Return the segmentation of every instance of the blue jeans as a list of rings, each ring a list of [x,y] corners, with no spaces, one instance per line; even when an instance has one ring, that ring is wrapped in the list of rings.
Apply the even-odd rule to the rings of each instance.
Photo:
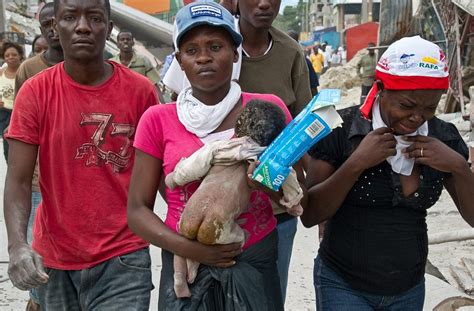
[[[36,212],[38,206],[42,199],[41,193],[33,191],[32,194],[32,202],[31,211],[28,223],[27,230],[27,238],[28,244],[32,245],[33,237],[33,225]],[[37,294],[36,292],[36,288],[33,288],[30,292],[30,297],[35,303],[39,303],[39,299]]]
[[[5,130],[9,125],[11,117],[12,112],[11,110],[3,109],[0,108],[0,136],[1,134],[2,138]],[[7,139],[3,138],[3,142],[4,152],[4,156],[7,162],[8,162],[8,149],[9,151]]]
[[[32,194],[32,200],[31,211],[28,223],[27,230],[27,238],[28,244],[32,245],[33,237],[33,225],[36,212],[37,209],[42,199],[41,193],[33,191]]]
[[[49,278],[48,283],[37,288],[42,310],[53,311],[79,311],[84,310],[93,311],[138,310],[149,311],[150,293],[153,288],[151,276],[151,262],[149,249],[145,248],[134,252],[116,257],[88,269],[78,270],[61,270],[46,268]]]
[[[335,311],[371,311],[375,310],[394,311],[419,311],[423,310],[425,291],[425,284],[424,280],[410,290],[395,296],[386,296],[363,293],[355,290],[334,271],[326,266],[319,256],[315,258],[314,271],[314,283],[316,295],[316,303],[318,311],[328,310]]]
[[[290,219],[278,224],[277,226],[278,236],[278,254],[277,265],[280,278],[280,285],[283,299],[283,303],[285,303],[286,293],[288,281],[288,275],[290,262],[291,258],[294,239],[297,229],[298,219],[294,217]]]

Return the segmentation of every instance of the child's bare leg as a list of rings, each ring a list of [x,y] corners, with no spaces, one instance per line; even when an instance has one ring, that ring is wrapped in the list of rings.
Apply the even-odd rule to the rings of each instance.
[[[200,263],[196,261],[190,259],[186,259],[187,267],[187,281],[190,285],[191,284],[195,281]]]
[[[173,264],[174,268],[174,289],[175,293],[178,298],[191,297],[191,293],[188,286],[187,279],[187,263],[185,258],[175,255],[174,256],[174,260]]]

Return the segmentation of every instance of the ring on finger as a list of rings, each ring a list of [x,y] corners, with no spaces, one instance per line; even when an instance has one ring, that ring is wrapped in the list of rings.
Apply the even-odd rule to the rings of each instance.
[[[424,150],[423,146],[420,151],[420,157],[424,157],[423,152]]]

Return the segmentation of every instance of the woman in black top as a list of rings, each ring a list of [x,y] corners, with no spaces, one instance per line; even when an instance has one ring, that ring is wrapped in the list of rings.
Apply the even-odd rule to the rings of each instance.
[[[307,177],[309,200],[308,206],[301,218],[304,225],[310,227],[329,219],[318,256],[315,260],[314,278],[318,310],[422,310],[424,299],[424,271],[428,250],[426,218],[426,210],[435,204],[445,186],[463,217],[469,224],[474,225],[474,175],[467,164],[468,150],[455,127],[433,116],[443,91],[448,88],[448,73],[444,53],[434,44],[417,36],[402,39],[392,44],[382,56],[377,66],[376,75],[377,80],[362,107],[353,107],[340,111],[345,123],[309,151],[312,158]]]

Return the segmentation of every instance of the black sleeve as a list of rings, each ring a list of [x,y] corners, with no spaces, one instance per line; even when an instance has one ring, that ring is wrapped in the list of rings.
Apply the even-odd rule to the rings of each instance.
[[[322,160],[327,162],[337,168],[342,165],[344,161],[345,147],[349,142],[347,140],[347,136],[343,127],[340,127],[335,129],[327,136],[317,143],[310,149],[308,153],[312,158]]]
[[[448,146],[460,154],[467,160],[469,159],[469,150],[466,144],[460,134],[457,128],[451,123],[446,123],[448,131],[452,132],[453,136],[457,136],[457,139],[455,139],[445,142]]]

